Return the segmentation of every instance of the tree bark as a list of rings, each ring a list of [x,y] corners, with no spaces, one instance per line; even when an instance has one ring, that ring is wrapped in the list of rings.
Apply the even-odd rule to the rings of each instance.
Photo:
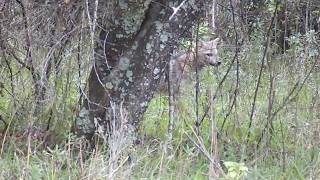
[[[87,86],[88,90],[84,95],[85,99],[81,110],[75,124],[74,130],[77,135],[91,139],[97,129],[102,129],[106,136],[110,136],[122,123],[128,128],[128,132],[134,131],[138,128],[149,103],[158,87],[160,79],[170,58],[170,53],[177,45],[179,41],[191,28],[203,14],[204,1],[201,0],[186,2],[169,22],[169,18],[173,12],[172,7],[177,7],[180,5],[175,1],[159,0],[150,2],[145,13],[141,13],[142,5],[138,3],[131,3],[115,6],[114,15],[105,27],[110,31],[101,30],[100,34],[100,38],[95,49],[95,63],[91,71]],[[140,13],[141,19],[139,22],[140,26],[132,26],[128,29],[131,21],[135,22]],[[134,11],[137,14],[129,14]],[[136,18],[131,20],[130,16]]]

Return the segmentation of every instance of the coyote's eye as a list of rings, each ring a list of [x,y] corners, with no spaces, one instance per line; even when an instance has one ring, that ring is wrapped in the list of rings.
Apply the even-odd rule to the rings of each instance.
[[[213,53],[207,53],[206,56],[211,57],[213,56]]]

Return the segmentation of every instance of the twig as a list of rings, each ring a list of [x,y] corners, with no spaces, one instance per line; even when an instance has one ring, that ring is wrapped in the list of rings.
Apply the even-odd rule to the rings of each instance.
[[[201,124],[199,114],[199,103],[200,87],[199,76],[198,59],[198,49],[199,31],[200,25],[198,22],[197,26],[196,37],[196,49],[194,54],[194,58],[196,66],[195,73],[196,71],[196,85],[195,89],[196,97],[195,95],[196,107],[196,117],[195,128],[198,136],[199,134],[200,136],[200,128]]]
[[[234,57],[236,61],[236,87],[234,91],[234,94],[232,103],[230,108],[228,112],[225,117],[221,127],[221,131],[222,131],[226,122],[228,116],[231,114],[233,107],[236,107],[237,96],[238,94],[240,84],[239,69],[240,65],[239,58],[238,56],[240,51],[239,42],[239,36],[237,32],[236,26],[235,15],[234,8],[231,0],[229,0],[232,14],[233,29],[235,34],[235,45],[236,49]]]
[[[197,139],[198,143],[186,132],[185,133],[186,135],[189,139],[202,153],[209,161],[209,162],[213,164],[217,167],[218,167],[219,171],[221,172],[224,177],[225,175],[225,173],[224,172],[218,163],[219,162],[217,162],[212,159],[210,154],[206,149],[200,137],[198,136],[197,135],[193,128],[191,126],[192,131],[195,135]]]
[[[216,93],[215,94],[212,98],[213,102],[216,99],[217,95],[221,89],[222,84],[224,83],[230,72],[236,59],[236,57],[235,55],[230,65],[227,70],[227,71],[220,82],[219,82]],[[200,120],[200,126],[204,120],[204,119],[208,114],[208,112],[210,108],[210,104],[209,103],[207,107],[206,105],[206,108],[202,117]]]
[[[263,56],[261,62],[259,74],[258,79],[255,90],[254,94],[254,98],[253,100],[251,112],[249,120],[248,133],[247,132],[246,144],[248,144],[251,133],[250,128],[251,130],[253,119],[253,118],[255,111],[256,102],[258,94],[259,88],[261,82],[262,76],[263,71],[266,57],[269,45],[270,37],[271,32],[273,23],[277,12],[277,8],[276,7],[268,29],[266,37],[266,42]]]
[[[183,5],[187,0],[184,0],[177,8],[173,7],[172,6],[173,11],[172,15],[169,17],[169,21],[173,20],[172,19],[177,13]]]
[[[211,163],[213,163],[213,161],[209,153],[200,145],[188,134],[185,132],[186,136],[188,137],[191,142],[192,140],[192,142],[203,154],[210,162]]]
[[[305,78],[304,79],[299,88],[298,89],[299,84],[299,81],[297,82],[296,83],[292,89],[289,94],[285,99],[280,107],[272,114],[271,119],[274,119],[277,114],[289,103],[297,97],[304,86],[304,85],[310,76],[316,66],[317,62],[317,60],[315,60],[312,67]],[[290,96],[292,96],[294,92],[297,88],[298,88],[297,92],[296,93],[293,97]]]
[[[174,86],[176,86],[172,84],[174,78],[173,75],[174,75],[173,68],[175,61],[176,60],[170,59],[170,61],[168,67],[168,77],[167,82],[168,86],[169,98],[169,118],[168,127],[167,138],[167,142],[165,148],[165,150],[167,157],[171,155],[172,148],[173,132],[175,120],[174,112],[175,110],[175,106],[174,101],[175,103],[174,92]]]

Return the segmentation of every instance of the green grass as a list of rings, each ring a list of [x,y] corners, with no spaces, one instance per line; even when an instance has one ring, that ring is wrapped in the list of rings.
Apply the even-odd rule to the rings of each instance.
[[[40,131],[31,136],[26,133],[26,127],[34,124],[34,130],[44,128],[50,115],[50,110],[44,110],[39,118],[33,117],[32,111],[34,107],[29,95],[30,91],[18,91],[17,100],[24,103],[19,106],[14,106],[11,96],[6,92],[0,99],[0,109],[3,117],[7,123],[11,122],[9,131],[0,133],[1,146],[0,163],[0,179],[126,179],[130,177],[134,179],[209,179],[210,162],[189,138],[197,139],[192,129],[196,116],[196,111],[194,83],[194,76],[183,84],[182,92],[177,104],[177,119],[173,136],[173,156],[168,159],[164,151],[166,144],[168,120],[168,97],[164,94],[155,96],[149,106],[139,133],[141,139],[141,143],[133,147],[122,149],[113,149],[119,154],[114,157],[102,143],[92,154],[85,153],[85,147],[80,147],[82,141],[68,134],[72,121],[76,115],[74,110],[77,105],[77,83],[72,72],[68,75],[61,75],[55,90],[58,95],[49,103],[53,110],[52,115],[52,123],[49,134],[44,134]],[[320,120],[320,103],[319,92],[320,78],[317,71],[313,72],[295,99],[285,105],[272,121],[273,131],[264,130],[268,122],[269,90],[270,83],[269,72],[273,71],[274,77],[274,100],[272,108],[272,113],[279,108],[298,80],[301,84],[308,71],[311,67],[311,63],[300,64],[299,62],[291,62],[289,66],[282,55],[271,57],[272,67],[267,66],[264,70],[256,102],[256,106],[251,130],[248,129],[250,116],[261,56],[261,50],[260,46],[240,52],[240,81],[236,104],[227,118],[233,99],[236,83],[236,67],[232,68],[229,75],[218,92],[217,87],[230,64],[233,54],[226,52],[221,53],[221,57],[224,61],[224,66],[217,68],[207,68],[200,73],[201,85],[201,92],[199,110],[201,117],[208,103],[207,89],[212,89],[217,95],[214,106],[214,117],[219,131],[218,144],[219,159],[225,162],[235,162],[236,168],[248,168],[247,175],[240,178],[245,179],[320,179],[320,146],[319,142]],[[205,149],[210,152],[211,146],[211,122],[209,117],[205,117],[201,127],[201,136]],[[220,131],[224,119],[225,123],[224,130]],[[48,142],[49,147],[43,146],[43,141]],[[247,135],[249,130],[251,135],[247,143]],[[228,172],[225,176],[220,179],[228,179]],[[30,86],[25,81],[24,86]],[[2,121],[0,125],[4,129]]]

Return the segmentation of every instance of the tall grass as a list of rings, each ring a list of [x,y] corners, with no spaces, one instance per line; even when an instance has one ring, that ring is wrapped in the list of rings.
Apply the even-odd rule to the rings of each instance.
[[[168,122],[168,98],[166,94],[157,94],[150,104],[139,133],[139,144],[132,146],[129,142],[131,137],[126,136],[126,132],[122,131],[117,132],[109,141],[98,143],[94,150],[87,151],[84,140],[74,137],[69,132],[77,112],[79,80],[71,62],[63,65],[62,73],[53,78],[52,83],[48,91],[52,93],[39,116],[34,116],[34,106],[31,96],[29,76],[23,73],[13,81],[16,85],[13,95],[6,91],[0,99],[0,113],[5,122],[0,122],[1,128],[10,127],[0,133],[1,146],[0,157],[0,179],[160,179],[208,179],[210,175],[210,161],[203,151],[211,152],[212,146],[212,128],[210,116],[205,116],[201,127],[200,136],[194,133],[193,126],[196,119],[195,105],[194,74],[182,84],[182,91],[177,103],[177,118],[173,135],[173,156],[168,158],[164,152]],[[232,49],[221,48],[220,57],[223,62],[223,66],[216,68],[207,68],[200,73],[200,116],[205,113],[207,107],[212,106],[218,134],[218,153],[224,173],[220,177],[224,179],[232,178],[245,179],[320,179],[320,116],[319,112],[320,106],[319,90],[320,86],[319,62],[307,79],[303,82],[318,57],[310,53],[308,49],[292,49],[284,54],[273,53],[273,48],[269,51],[257,97],[252,127],[248,129],[249,119],[253,101],[253,93],[256,87],[258,71],[263,50],[261,41],[257,40],[246,47],[242,47],[239,57],[240,64],[239,79],[239,87],[234,107],[232,107],[236,85],[236,65],[230,63],[234,55]],[[215,103],[211,105],[208,90],[216,94]],[[229,67],[232,66],[226,80],[219,86],[221,80]],[[271,114],[281,108],[269,124],[271,107]],[[5,76],[5,86],[10,87],[9,76]],[[270,107],[270,86],[272,94],[273,102]],[[285,101],[295,87],[289,101]],[[45,130],[50,121],[49,129]],[[251,136],[247,139],[249,130]],[[230,167],[227,162],[233,162]]]

